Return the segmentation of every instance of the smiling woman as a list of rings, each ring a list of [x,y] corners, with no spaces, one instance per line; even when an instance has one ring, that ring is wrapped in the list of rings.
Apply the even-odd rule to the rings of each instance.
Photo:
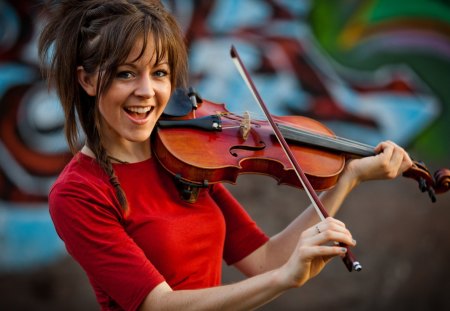
[[[173,178],[152,154],[150,138],[173,90],[185,84],[187,73],[187,57],[182,34],[176,22],[158,0],[64,0],[49,2],[47,13],[48,20],[40,37],[39,48],[42,65],[50,64],[46,71],[50,85],[55,87],[65,113],[65,134],[74,157],[63,170],[49,192],[49,204],[52,221],[67,250],[87,273],[102,310],[209,310],[213,309],[234,310],[254,309],[269,302],[291,288],[299,287],[320,272],[331,258],[345,255],[347,250],[330,242],[341,242],[352,247],[356,243],[343,223],[331,217],[321,221],[311,205],[284,230],[270,239],[222,184],[209,185],[199,191],[198,199],[192,204],[182,199]],[[349,162],[335,187],[322,196],[323,203],[329,214],[334,215],[349,192],[362,181],[379,178],[392,178],[399,175],[411,165],[411,161],[403,149],[390,142],[383,142],[375,150],[379,155]],[[249,277],[234,284],[220,286],[223,259]],[[86,138],[81,150],[77,131],[80,124]]]
[[[158,1],[144,1],[133,4],[121,1],[109,4],[104,1],[64,1],[59,5],[49,0],[46,11],[49,21],[40,38],[39,49],[43,69],[46,61],[50,59],[50,65],[47,71],[49,82],[55,86],[66,115],[66,137],[70,148],[74,154],[79,146],[78,137],[77,114],[82,128],[86,135],[85,153],[95,156],[115,187],[121,204],[126,208],[127,200],[111,166],[111,158],[125,157],[122,161],[135,161],[149,155],[149,144],[145,144],[144,137],[148,139],[158,116],[154,116],[151,120],[134,122],[148,124],[136,137],[142,142],[140,146],[127,144],[127,137],[132,138],[130,133],[123,138],[116,127],[122,127],[120,120],[127,115],[112,107],[122,105],[121,111],[131,104],[123,102],[127,92],[135,94],[134,102],[140,100],[139,106],[144,105],[141,100],[153,95],[155,85],[165,85],[166,97],[170,95],[171,88],[185,85],[187,73],[186,50],[182,40],[182,34],[173,17],[167,13]],[[116,138],[125,149],[121,150],[107,150]],[[131,148],[140,149],[130,158]],[[169,69],[173,72],[168,79],[162,72],[169,73]],[[160,114],[165,107],[159,107],[155,112]],[[54,45],[56,53],[51,57],[51,49]],[[146,83],[151,80],[159,82],[154,85]],[[65,20],[61,23],[60,16],[66,16]],[[158,104],[165,105],[168,98]],[[158,103],[152,99],[153,107]],[[145,103],[148,107],[152,107],[149,103]],[[103,94],[110,88],[107,94]]]
[[[166,57],[156,57],[155,53],[149,51],[156,51],[153,37],[150,33],[147,40],[138,39],[124,63],[119,65],[107,91],[99,96],[98,107],[101,118],[100,134],[103,140],[102,145],[108,152],[109,156],[124,162],[138,162],[149,158],[151,153],[149,139],[151,133],[163,111],[170,96],[171,92],[170,68]],[[89,73],[80,65],[77,69],[79,83],[88,95],[94,97],[99,95],[97,91],[99,72]]]

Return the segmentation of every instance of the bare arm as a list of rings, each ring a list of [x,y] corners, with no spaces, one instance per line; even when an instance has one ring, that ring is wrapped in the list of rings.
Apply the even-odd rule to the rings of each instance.
[[[173,291],[167,283],[162,283],[152,290],[143,303],[140,310],[217,310],[249,310],[254,309],[276,298],[290,288],[299,287],[319,273],[332,257],[345,255],[345,249],[330,243],[335,241],[354,246],[355,242],[343,223],[330,217],[320,222],[314,208],[310,206],[284,230],[270,239],[267,243],[236,264],[237,268],[251,277],[243,281],[228,285],[204,289]],[[392,143],[388,142],[379,145],[377,149],[380,154],[376,156],[352,161],[348,164],[337,185],[321,197],[323,204],[331,216],[335,214],[350,191],[361,182],[369,179],[393,178],[411,166],[411,161],[404,150]],[[316,224],[321,229],[319,234],[316,229]]]
[[[412,162],[408,155],[402,148],[391,142],[382,142],[377,146],[375,150],[378,154],[376,156],[358,159],[349,161],[337,184],[332,189],[325,192],[320,196],[322,202],[329,215],[333,217],[337,213],[348,194],[358,185],[364,181],[379,179],[392,179],[400,175],[412,165]],[[270,241],[250,255],[236,264],[238,268],[247,275],[254,275],[280,266],[288,259],[292,252],[302,231],[311,226],[317,223],[320,219],[314,207],[311,205],[303,212],[288,226],[282,231],[270,239]]]
[[[332,257],[345,255],[346,249],[336,246],[326,246],[331,241],[337,241],[352,245],[351,233],[346,229],[342,222],[330,218],[320,223],[324,231],[318,235],[314,226],[306,230],[299,236],[297,244],[289,259],[280,267],[233,284],[202,289],[173,291],[167,283],[163,282],[151,291],[142,304],[140,310],[252,310],[271,301],[289,289],[301,286],[311,278],[318,274]]]

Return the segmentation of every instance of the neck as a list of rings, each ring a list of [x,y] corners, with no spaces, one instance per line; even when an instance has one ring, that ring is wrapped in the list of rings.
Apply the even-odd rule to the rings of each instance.
[[[124,161],[123,161],[112,156],[108,156],[109,159],[113,162],[119,163],[122,164],[127,164],[130,162]]]
[[[126,150],[107,150],[108,158],[114,163],[119,163],[123,164],[130,163],[134,163],[144,161],[151,157],[151,149],[148,143],[148,147],[144,148],[137,149],[132,151]],[[96,158],[94,152],[86,145],[84,145],[80,152],[90,157]]]

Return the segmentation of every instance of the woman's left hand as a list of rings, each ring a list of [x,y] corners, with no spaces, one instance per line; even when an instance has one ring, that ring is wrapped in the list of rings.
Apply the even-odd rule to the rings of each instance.
[[[356,184],[358,184],[363,181],[381,179],[392,179],[397,177],[412,166],[413,163],[407,152],[401,147],[390,141],[384,141],[377,145],[374,151],[378,154],[374,156],[361,158],[359,159],[354,159],[349,161],[344,172],[346,176],[353,179]]]

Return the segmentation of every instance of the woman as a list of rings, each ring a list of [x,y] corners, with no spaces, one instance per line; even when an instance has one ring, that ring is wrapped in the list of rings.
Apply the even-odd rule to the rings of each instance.
[[[152,155],[150,136],[174,89],[185,84],[187,73],[186,52],[181,32],[175,21],[158,1],[132,0],[63,0],[49,5],[48,22],[40,37],[39,50],[42,63],[47,66],[47,79],[56,89],[65,112],[67,140],[74,156],[53,186],[49,195],[50,212],[56,229],[69,252],[87,273],[102,310],[200,310],[209,309],[242,310],[254,309],[272,300],[290,288],[299,287],[319,273],[332,257],[345,255],[346,249],[329,242],[338,241],[354,247],[355,242],[343,223],[332,218],[320,221],[312,207],[308,208],[280,233],[269,239],[223,186],[218,184],[202,190],[195,204],[186,203],[180,198],[172,177],[160,165]],[[334,215],[349,192],[362,181],[396,177],[411,166],[411,161],[405,151],[391,142],[384,142],[375,148],[378,155],[349,162],[335,187],[321,196],[329,215]],[[228,285],[220,285],[222,259],[248,276],[246,280]],[[86,138],[84,146],[78,151],[78,124],[83,129]]]

